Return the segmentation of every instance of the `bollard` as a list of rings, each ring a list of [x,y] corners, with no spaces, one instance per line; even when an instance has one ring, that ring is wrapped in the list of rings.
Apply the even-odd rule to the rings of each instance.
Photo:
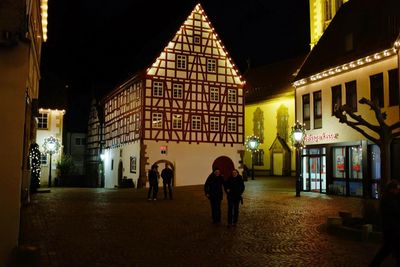
[[[370,224],[364,224],[366,225],[362,225],[362,239],[363,241],[367,241],[371,232],[372,232],[372,225]]]

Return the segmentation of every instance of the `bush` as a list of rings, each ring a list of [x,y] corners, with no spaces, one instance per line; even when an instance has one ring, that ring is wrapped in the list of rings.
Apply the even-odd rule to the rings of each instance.
[[[61,178],[68,176],[69,176],[72,174],[73,174],[75,166],[72,158],[70,155],[62,155],[61,160],[57,162],[58,176]]]

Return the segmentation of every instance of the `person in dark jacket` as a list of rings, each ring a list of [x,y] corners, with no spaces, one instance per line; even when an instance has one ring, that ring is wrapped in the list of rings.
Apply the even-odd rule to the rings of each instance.
[[[157,200],[158,186],[159,173],[158,172],[158,165],[154,164],[153,164],[148,174],[149,183],[148,200]]]
[[[238,170],[234,169],[231,176],[224,182],[224,188],[227,195],[228,205],[228,227],[232,226],[236,226],[238,221],[239,211],[239,204],[242,200],[242,195],[245,189],[244,181],[242,177],[239,173]]]
[[[169,165],[165,165],[165,167],[162,171],[161,174],[162,180],[163,178],[163,183],[164,199],[167,199],[167,192],[168,190],[169,199],[173,200],[172,199],[172,187],[173,171],[167,166]]]
[[[223,177],[222,177],[220,169],[216,168],[215,168],[211,174],[208,177],[205,183],[204,187],[204,191],[206,196],[209,200],[211,205],[212,220],[214,224],[219,224],[221,221],[221,202],[223,198]]]
[[[382,195],[380,203],[380,209],[382,225],[383,237],[383,243],[379,251],[378,251],[370,265],[371,267],[380,266],[384,259],[391,254],[393,255],[397,262],[397,266],[400,266],[400,184],[398,180],[392,179],[387,185]]]

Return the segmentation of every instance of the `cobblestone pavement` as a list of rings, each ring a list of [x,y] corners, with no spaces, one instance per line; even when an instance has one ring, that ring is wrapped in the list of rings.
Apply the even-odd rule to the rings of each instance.
[[[223,224],[219,226],[211,224],[210,208],[202,190],[202,186],[180,187],[174,190],[174,200],[163,200],[161,189],[158,201],[147,201],[145,189],[87,189],[57,188],[46,194],[37,194],[33,196],[31,205],[22,210],[21,243],[36,244],[41,248],[41,266],[84,267],[117,266],[290,266],[367,266],[380,244],[347,240],[327,234],[324,225],[328,216],[336,216],[339,210],[351,211],[355,216],[360,214],[361,199],[354,198],[334,197],[312,193],[303,193],[300,198],[294,197],[294,178],[258,178],[245,183],[246,189],[238,226],[234,228],[226,228],[226,200],[223,201]],[[383,266],[393,266],[392,262],[389,258]]]

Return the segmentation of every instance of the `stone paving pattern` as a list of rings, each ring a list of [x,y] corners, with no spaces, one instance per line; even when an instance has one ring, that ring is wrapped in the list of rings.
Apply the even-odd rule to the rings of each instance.
[[[52,188],[50,193],[33,195],[31,204],[22,210],[21,233],[21,243],[39,245],[41,250],[41,266],[63,267],[138,266],[312,266],[368,266],[369,262],[379,247],[377,243],[353,241],[327,234],[324,226],[327,217],[337,216],[338,212],[344,210],[352,212],[354,216],[360,215],[362,199],[356,198],[335,197],[313,193],[303,193],[299,199],[294,196],[294,178],[274,178],[268,177],[245,182],[244,204],[240,208],[239,224],[234,228],[227,228],[226,223],[226,198],[223,202],[223,222],[221,226],[212,225],[209,202],[204,196],[202,186],[179,187],[174,190],[174,200],[164,200],[161,187],[158,201],[148,201],[146,189],[126,189]],[[393,266],[392,260],[388,259],[383,266]]]

